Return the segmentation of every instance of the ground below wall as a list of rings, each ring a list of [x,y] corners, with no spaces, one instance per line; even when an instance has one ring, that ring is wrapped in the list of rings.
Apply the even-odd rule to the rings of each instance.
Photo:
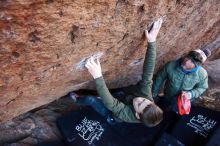
[[[50,141],[63,142],[63,139],[56,125],[56,120],[61,116],[71,110],[77,110],[79,107],[74,104],[69,98],[65,96],[60,99],[53,102],[49,104],[21,115],[5,123],[0,124],[0,145],[9,146],[31,146],[39,144],[45,142]],[[220,112],[220,105],[218,104],[220,101],[219,96],[220,98],[220,89],[216,90],[210,90],[195,103],[199,104],[201,107],[201,102],[203,107],[214,109]],[[86,93],[91,94],[87,90]],[[85,93],[83,90],[81,93]],[[215,99],[215,102],[212,101]]]

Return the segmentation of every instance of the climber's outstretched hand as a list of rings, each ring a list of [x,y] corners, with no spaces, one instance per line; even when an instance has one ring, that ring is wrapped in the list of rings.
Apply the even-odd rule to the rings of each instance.
[[[92,75],[94,79],[101,77],[102,75],[101,67],[99,59],[95,59],[92,57],[90,57],[87,61],[85,65],[85,66],[88,70],[91,75]]]
[[[161,16],[159,19],[154,22],[153,23],[150,29],[151,30],[145,30],[145,34],[148,41],[149,42],[155,42],[156,40],[156,38],[158,34],[160,29],[163,22],[163,18]]]

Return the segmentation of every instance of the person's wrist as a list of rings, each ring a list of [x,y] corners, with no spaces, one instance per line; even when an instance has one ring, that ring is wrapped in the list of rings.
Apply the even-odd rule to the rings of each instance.
[[[93,75],[93,78],[96,79],[102,77],[102,74],[98,73],[100,74],[97,74]]]
[[[152,43],[156,41],[156,39],[148,39],[148,43]]]

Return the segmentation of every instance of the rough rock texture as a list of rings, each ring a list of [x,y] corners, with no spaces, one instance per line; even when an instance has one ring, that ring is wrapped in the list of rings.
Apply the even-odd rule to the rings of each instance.
[[[204,64],[204,68],[207,70],[209,77],[209,88],[213,89],[218,88],[220,89],[220,59],[219,59],[212,61],[208,61]]]
[[[83,67],[85,61],[89,56],[102,57],[101,62],[103,69],[103,73],[109,87],[114,88],[136,83],[140,78],[141,72],[141,68],[145,54],[146,42],[143,36],[143,30],[154,20],[160,16],[166,17],[157,42],[158,50],[157,68],[170,60],[180,56],[190,50],[198,48],[203,48],[210,47],[215,53],[211,59],[214,60],[220,58],[220,24],[220,0],[165,0],[161,1],[157,0],[74,0],[1,0],[0,3],[0,122],[7,120],[32,109],[50,102],[66,94],[72,90],[94,88],[91,77]]]
[[[59,117],[70,110],[77,110],[78,108],[77,106],[73,104],[73,103],[69,98],[65,97],[48,104],[32,111],[28,112],[17,117],[12,120],[0,124],[0,145],[9,146],[35,146],[50,141],[63,142],[63,139],[56,125],[56,121],[58,117]]]

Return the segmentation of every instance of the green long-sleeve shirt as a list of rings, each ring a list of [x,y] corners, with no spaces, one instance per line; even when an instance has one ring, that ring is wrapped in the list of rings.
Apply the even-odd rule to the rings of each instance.
[[[135,97],[143,97],[148,98],[148,99],[153,101],[151,92],[152,84],[152,78],[155,66],[156,52],[155,42],[151,43],[148,43],[148,47],[147,52],[145,58],[143,69],[142,79],[137,85],[133,86],[128,89],[129,91],[129,95],[125,97],[126,102],[121,102],[112,96],[107,87],[103,78],[104,77],[102,77],[95,79],[96,87],[99,95],[102,99],[103,102],[109,110],[113,112],[114,116],[115,117],[125,122],[133,123],[137,123],[140,121],[136,119],[136,118],[134,109],[131,100]]]

